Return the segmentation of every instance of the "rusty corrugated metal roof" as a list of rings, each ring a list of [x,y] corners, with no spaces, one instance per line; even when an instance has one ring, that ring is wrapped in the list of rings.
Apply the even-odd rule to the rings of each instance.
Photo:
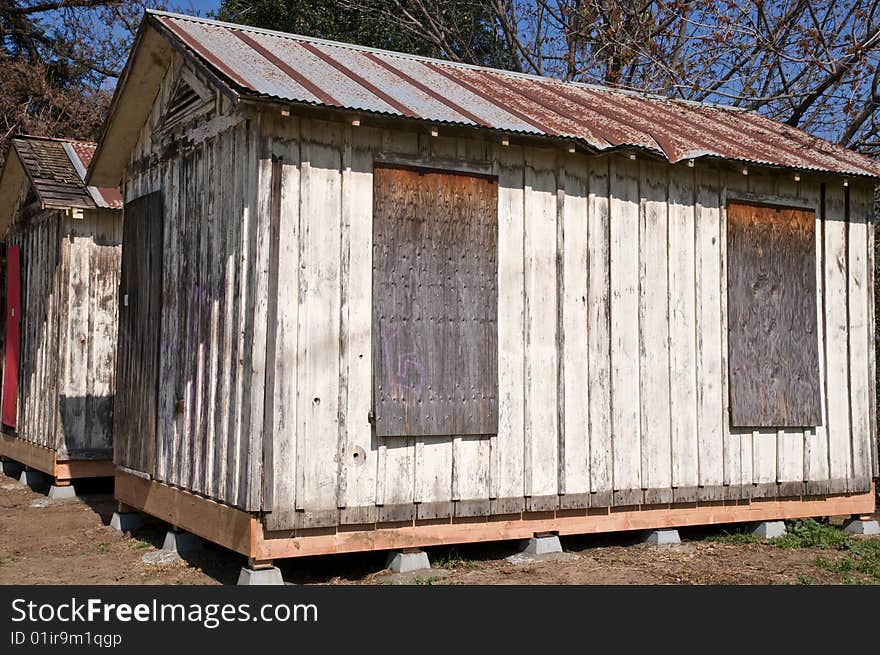
[[[672,162],[707,156],[798,169],[827,171],[840,174],[880,177],[880,162],[751,112],[655,97],[356,46],[152,10],[153,18],[239,93],[284,101],[420,119],[436,123],[459,124],[534,135],[573,139],[598,151],[629,146],[654,151]]]
[[[69,141],[66,146],[67,151],[80,177],[84,181],[86,176],[86,172],[97,149],[97,144],[92,142]],[[118,188],[112,188],[88,186],[88,190],[93,199],[98,206],[113,209],[120,209],[123,205],[122,195]]]
[[[44,207],[89,209],[96,207],[122,208],[122,199],[118,189],[99,189],[84,185],[85,173],[97,146],[93,143],[24,135],[14,137],[11,144]]]

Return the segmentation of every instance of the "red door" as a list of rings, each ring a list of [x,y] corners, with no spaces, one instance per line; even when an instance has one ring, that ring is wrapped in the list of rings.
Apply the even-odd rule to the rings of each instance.
[[[21,267],[19,246],[8,246],[7,251],[7,294],[5,360],[2,391],[2,424],[16,428],[17,410],[17,384],[20,350],[21,291],[20,286]]]

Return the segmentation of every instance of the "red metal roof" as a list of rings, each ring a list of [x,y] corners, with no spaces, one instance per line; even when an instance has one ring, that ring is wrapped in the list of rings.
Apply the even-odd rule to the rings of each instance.
[[[880,177],[880,162],[752,112],[644,95],[361,47],[163,12],[152,11],[153,18],[239,93],[293,102],[420,119],[436,123],[461,124],[511,132],[573,139],[598,151],[627,146],[652,150],[672,162],[707,156],[797,169],[818,170],[841,174]]]
[[[92,142],[69,141],[68,154],[76,167],[82,181],[85,181],[85,174],[97,149],[97,144]],[[116,188],[94,187],[87,187],[98,206],[116,209],[122,208],[123,202],[120,190]],[[80,160],[77,166],[76,159]]]

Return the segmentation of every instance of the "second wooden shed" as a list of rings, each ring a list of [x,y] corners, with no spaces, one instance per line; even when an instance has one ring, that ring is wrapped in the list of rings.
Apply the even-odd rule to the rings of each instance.
[[[871,512],[877,464],[875,432],[872,193],[880,168],[874,161],[752,113],[612,91],[169,14],[148,13],[122,80],[89,178],[94,184],[122,184],[126,201],[115,434],[116,494],[120,501],[239,551],[260,565],[278,557],[562,534]]]
[[[6,252],[5,288],[6,300],[0,455],[53,477],[57,488],[69,484],[71,479],[112,475],[112,421],[115,371],[117,294],[121,246],[121,197],[117,189],[88,187],[83,180],[96,146],[92,143],[19,135],[12,139],[0,180],[0,229]]]

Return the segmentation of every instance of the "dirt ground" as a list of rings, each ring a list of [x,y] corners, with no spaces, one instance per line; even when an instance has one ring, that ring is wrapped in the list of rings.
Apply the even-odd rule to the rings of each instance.
[[[682,531],[683,544],[663,547],[640,544],[634,534],[563,538],[564,554],[540,560],[527,560],[514,556],[517,544],[509,542],[428,549],[435,570],[400,576],[384,570],[384,553],[306,558],[280,563],[286,582],[300,584],[819,584],[853,583],[853,578],[833,570],[844,554],[839,551],[814,548],[784,549],[765,544],[734,544],[714,542],[706,538],[723,533],[724,527]],[[209,543],[204,551],[173,562],[148,562],[157,559],[167,525],[152,521],[132,536],[118,533],[107,526],[115,505],[110,480],[80,484],[78,500],[50,501],[43,492],[34,491],[0,474],[0,584],[234,584],[245,558]]]

